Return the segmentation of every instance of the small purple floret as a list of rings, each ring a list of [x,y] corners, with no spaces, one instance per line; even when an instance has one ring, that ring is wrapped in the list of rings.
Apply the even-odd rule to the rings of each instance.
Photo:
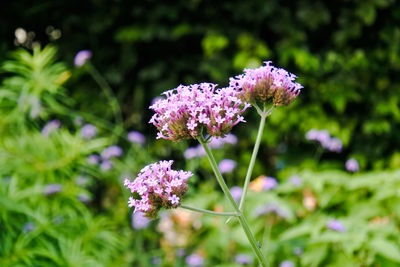
[[[350,172],[355,172],[359,171],[359,164],[357,160],[353,158],[351,158],[347,160],[345,164],[346,169]]]
[[[101,157],[104,159],[109,159],[113,157],[118,157],[122,156],[123,152],[122,148],[116,145],[112,145],[104,149],[101,153]]]
[[[92,52],[89,50],[80,50],[76,55],[74,59],[74,62],[75,66],[80,67],[84,65],[87,61],[91,59],[92,55]]]
[[[98,128],[91,124],[85,124],[81,129],[80,131],[80,135],[85,139],[90,139],[96,136],[98,131],[97,129]]]
[[[43,136],[49,136],[51,132],[60,128],[61,126],[61,124],[59,120],[51,120],[42,128],[42,132],[41,130]]]
[[[241,187],[237,186],[233,186],[230,190],[230,192],[233,198],[236,202],[240,201],[242,195],[243,189]]]
[[[139,230],[142,229],[147,228],[150,223],[150,219],[147,218],[143,212],[139,211],[137,212],[133,212],[132,215],[132,220],[131,224],[133,229]]]
[[[219,169],[221,173],[227,173],[231,172],[235,169],[237,164],[236,161],[229,159],[224,159],[219,163],[218,168]]]
[[[144,145],[146,141],[146,140],[145,136],[141,133],[137,131],[133,131],[129,132],[127,137],[130,142],[139,144],[140,145]]]
[[[252,263],[253,262],[253,258],[250,255],[246,254],[238,254],[235,258],[235,262],[238,264],[244,265],[248,265]]]
[[[203,257],[197,254],[192,254],[188,256],[187,256],[185,260],[188,265],[191,266],[195,267],[202,266],[204,265],[204,261]]]
[[[279,266],[280,267],[295,267],[294,263],[293,262],[289,260],[286,260],[282,262]]]
[[[327,224],[327,227],[332,230],[343,233],[346,232],[346,229],[344,225],[339,221],[335,219],[331,219]]]
[[[62,185],[57,183],[53,183],[55,184],[49,184],[45,186],[43,193],[46,195],[51,195],[62,191]]]

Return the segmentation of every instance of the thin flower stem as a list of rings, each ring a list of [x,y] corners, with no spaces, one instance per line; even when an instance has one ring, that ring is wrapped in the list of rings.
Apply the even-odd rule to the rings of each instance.
[[[259,244],[256,240],[251,230],[243,213],[240,211],[238,206],[232,196],[227,185],[226,184],[219,170],[215,159],[212,153],[207,144],[202,136],[197,139],[203,147],[219,184],[226,197],[237,214],[238,219],[240,224],[246,235],[251,245],[253,251],[256,255],[261,265],[261,266],[265,267],[269,265],[268,264],[261,250],[261,246]]]
[[[215,215],[222,216],[233,216],[237,217],[239,215],[235,212],[216,212],[199,208],[195,207],[188,206],[183,204],[180,205],[181,208],[197,212],[205,214]]]
[[[115,121],[120,129],[121,130],[122,130],[123,122],[122,114],[118,101],[115,96],[111,88],[108,83],[92,64],[91,65],[88,61],[87,65],[89,72],[90,73],[92,77],[102,90],[109,102],[114,115]]]
[[[266,118],[268,116],[268,112],[266,112],[266,108],[264,105],[264,109],[262,113],[260,113],[260,117],[261,117],[256,141],[253,150],[251,158],[247,172],[245,179],[243,190],[239,205],[239,209],[243,212],[243,209],[248,189],[249,184],[257,156],[259,149],[265,124]]]

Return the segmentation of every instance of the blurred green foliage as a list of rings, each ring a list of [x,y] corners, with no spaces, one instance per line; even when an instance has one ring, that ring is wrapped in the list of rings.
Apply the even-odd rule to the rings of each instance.
[[[191,142],[172,144],[166,141],[155,141],[155,130],[147,125],[151,114],[147,109],[155,96],[182,83],[214,82],[226,87],[229,77],[242,73],[243,68],[257,67],[267,60],[296,74],[305,88],[291,107],[276,109],[268,119],[254,175],[274,175],[281,184],[270,192],[251,192],[247,206],[249,218],[274,267],[288,258],[299,266],[397,266],[399,262],[399,209],[400,123],[400,82],[397,74],[400,69],[400,6],[395,0],[341,1],[213,1],[197,0],[168,2],[152,1],[40,1],[34,5],[27,1],[7,1],[0,12],[0,65],[0,266],[158,266],[154,257],[161,257],[163,266],[185,266],[184,259],[176,256],[177,249],[184,248],[187,254],[197,253],[205,257],[207,266],[235,266],[234,259],[238,253],[252,253],[235,222],[225,225],[223,219],[184,213],[180,210],[170,213],[143,230],[131,230],[131,214],[126,205],[128,194],[122,187],[121,177],[133,176],[145,165],[159,159],[175,159],[178,168],[196,171],[186,202],[209,209],[226,209],[226,204],[211,177],[211,170],[206,159],[184,160],[183,153]],[[242,184],[256,134],[257,115],[247,111],[247,125],[234,129],[239,144],[216,151],[217,160],[229,157],[237,161],[240,168],[227,175],[229,186]],[[92,64],[104,75],[119,103],[123,114],[123,130],[114,125],[115,108],[107,95],[91,76],[90,67],[73,68],[73,57],[81,49],[90,49],[93,53]],[[303,138],[311,128],[326,129],[344,142],[342,153],[321,151]],[[124,149],[124,157],[112,159],[113,169],[106,171],[87,162],[87,157],[113,144],[119,144]],[[276,203],[285,213],[284,218],[275,214],[255,215],[254,210],[267,203]],[[97,137],[89,140],[82,137],[78,119],[96,126],[99,132]],[[125,131],[133,129],[143,132],[148,139],[144,146],[128,142]],[[360,162],[362,173],[355,175],[344,174],[344,163],[351,156]],[[60,119],[62,126],[47,137],[39,132],[50,119]],[[326,228],[330,219],[336,219],[343,223],[347,231],[342,233]],[[47,185],[60,184],[62,191],[50,195],[44,194]],[[286,179],[296,173],[304,184],[296,188]],[[27,35],[24,40],[16,38],[14,31],[21,26]],[[83,186],[76,182],[83,175],[89,182]],[[299,248],[305,252],[300,256],[292,252]],[[315,208],[307,209],[307,201],[315,204]],[[80,196],[86,196],[91,202],[84,202]],[[15,50],[15,44],[27,49]]]

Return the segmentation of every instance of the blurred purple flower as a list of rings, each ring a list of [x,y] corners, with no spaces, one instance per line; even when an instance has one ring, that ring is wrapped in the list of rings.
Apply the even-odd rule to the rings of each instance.
[[[113,166],[112,162],[110,160],[106,159],[102,161],[100,165],[100,169],[103,171],[107,171],[111,169]]]
[[[272,177],[265,177],[264,180],[263,186],[263,190],[267,190],[266,191],[270,190],[274,188],[278,185],[278,183],[276,179]]]
[[[350,172],[355,172],[359,171],[359,164],[357,160],[353,158],[351,158],[347,160],[345,164],[346,169]]]
[[[303,250],[301,247],[295,247],[293,252],[295,252],[293,253],[297,256],[301,256],[299,255],[303,254],[304,251]]]
[[[343,233],[346,232],[346,229],[344,225],[339,221],[335,219],[331,219],[327,224],[327,227],[332,230]]]
[[[326,130],[322,130],[310,129],[306,134],[306,138],[307,140],[318,141],[321,145],[324,148],[330,151],[336,152],[338,153],[342,151],[342,142],[339,138],[331,137],[329,132]]]
[[[87,185],[88,181],[88,177],[83,175],[81,175],[77,177],[76,180],[76,184],[80,186],[83,186]]]
[[[302,186],[303,184],[303,183],[302,179],[298,176],[296,175],[294,175],[290,177],[289,180],[289,181],[293,186],[298,187]]]
[[[280,267],[293,267],[295,266],[293,262],[289,260],[286,260],[282,262],[279,266]]]
[[[81,128],[80,132],[81,136],[85,139],[90,139],[96,136],[98,131],[96,127],[94,125],[90,124],[86,124]]]
[[[74,63],[76,67],[80,67],[84,65],[92,56],[92,52],[89,50],[80,50],[76,55],[74,59]]]
[[[129,132],[127,137],[130,142],[139,144],[140,145],[144,145],[146,140],[145,136],[141,133],[137,131],[132,131],[130,132]]]
[[[91,201],[91,197],[88,194],[84,193],[79,193],[77,197],[78,200],[83,203],[88,203]]]
[[[152,259],[150,260],[153,266],[158,265],[162,264],[160,263],[162,262],[160,257],[154,256],[150,258]]]
[[[142,229],[147,228],[150,223],[150,219],[147,218],[143,212],[139,211],[132,213],[132,219],[131,224],[132,228],[138,230]]]
[[[269,203],[267,204],[259,207],[255,209],[255,216],[257,216],[258,217],[263,215],[272,213],[277,215],[282,218],[287,218],[287,216],[286,212],[281,209],[278,204],[274,203]]]
[[[238,140],[238,138],[233,134],[230,133],[224,137],[225,144],[226,143],[234,145],[237,144]]]
[[[54,184],[49,184],[45,186],[43,193],[46,195],[51,195],[62,191],[62,185],[57,183],[52,183]]]
[[[218,167],[221,173],[227,173],[231,172],[235,169],[237,164],[234,160],[228,159],[224,159],[219,163]]]
[[[79,116],[74,119],[74,124],[78,126],[82,125],[84,121],[85,120],[81,117]]]
[[[236,202],[240,201],[242,195],[243,189],[241,187],[237,186],[233,186],[230,190],[230,192],[233,198]]]
[[[31,232],[29,231],[33,231],[36,227],[36,225],[32,222],[28,222],[26,223],[25,223],[23,227],[23,231],[25,234]]]
[[[253,262],[253,258],[250,255],[246,254],[238,254],[235,258],[235,262],[238,264],[247,265],[252,263]]]
[[[340,139],[336,138],[332,138],[328,141],[327,141],[325,145],[323,145],[323,147],[331,151],[336,152],[338,153],[342,151],[342,141]]]
[[[197,266],[202,266],[204,265],[204,261],[203,257],[197,254],[192,254],[188,256],[187,256],[185,260],[188,265],[196,267]]]
[[[182,248],[178,248],[176,251],[175,255],[176,253],[176,257],[177,256],[181,258],[185,256],[186,251]]]
[[[196,147],[190,147],[186,149],[184,153],[184,157],[187,159],[190,159],[198,157],[199,153],[198,152],[198,148]]]
[[[42,135],[46,136],[46,137],[50,135],[51,132],[60,128],[61,126],[61,124],[59,120],[50,120],[42,129]]]
[[[100,159],[101,158],[97,155],[95,154],[91,154],[93,155],[88,156],[86,160],[88,164],[93,165],[95,165],[99,163]]]
[[[122,148],[116,145],[112,145],[104,149],[101,153],[101,157],[104,159],[109,159],[113,157],[120,157],[123,153],[123,152]]]

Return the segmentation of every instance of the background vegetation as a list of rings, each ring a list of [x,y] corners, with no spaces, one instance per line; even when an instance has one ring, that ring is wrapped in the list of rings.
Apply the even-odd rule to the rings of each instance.
[[[165,214],[142,229],[132,225],[132,215],[126,204],[128,193],[120,183],[126,176],[133,178],[144,165],[160,159],[174,159],[176,167],[196,172],[186,202],[209,209],[225,209],[225,203],[211,175],[211,170],[205,158],[186,159],[183,151],[196,144],[191,142],[173,143],[155,140],[156,130],[147,123],[151,115],[147,106],[162,92],[178,85],[207,81],[226,86],[230,77],[241,73],[245,67],[257,67],[267,60],[296,74],[305,88],[291,107],[276,109],[268,120],[254,174],[276,177],[279,186],[267,191],[254,185],[247,205],[248,215],[273,267],[290,263],[296,266],[397,266],[400,262],[400,172],[400,83],[398,73],[400,69],[400,5],[396,0],[340,1],[203,1],[199,0],[181,1],[38,1],[34,5],[29,1],[17,0],[6,3],[0,12],[0,180],[0,266],[195,266],[188,256],[195,254],[204,260],[204,266],[241,266],[237,255],[246,254],[252,257],[250,248],[234,221],[226,225],[223,219],[197,215],[179,210]],[[240,139],[236,145],[227,145],[216,151],[218,159],[229,158],[237,161],[238,167],[226,176],[230,186],[242,185],[257,129],[257,116],[252,112],[246,112],[247,125],[238,126],[233,133]],[[305,139],[310,129],[324,129],[344,143],[340,153],[324,150],[318,143]],[[86,159],[93,154],[98,155],[110,145],[120,145],[123,155],[111,159],[111,170],[104,161],[94,165]],[[73,65],[75,54],[84,48],[92,51],[91,61],[82,68]],[[129,141],[127,134],[133,130],[143,133],[146,138],[145,144]],[[351,157],[360,163],[360,171],[351,175],[344,164]],[[98,134],[86,139],[81,128],[89,123],[96,126]],[[47,135],[40,131],[51,120],[58,120],[61,126]],[[332,229],[332,220],[344,227]],[[294,174],[299,180],[293,183]]]

